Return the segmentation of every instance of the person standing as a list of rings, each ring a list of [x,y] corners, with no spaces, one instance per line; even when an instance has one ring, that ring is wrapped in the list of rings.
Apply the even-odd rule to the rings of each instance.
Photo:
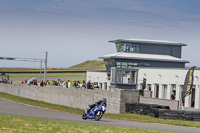
[[[71,87],[71,83],[69,79],[68,81],[68,88],[70,88]]]
[[[51,85],[50,84],[49,80],[47,80],[45,85],[47,86]]]
[[[41,87],[45,86],[44,85],[43,79],[40,84]]]
[[[61,82],[59,78],[58,81],[58,86],[61,86]]]
[[[66,88],[68,88],[68,81],[66,81]]]

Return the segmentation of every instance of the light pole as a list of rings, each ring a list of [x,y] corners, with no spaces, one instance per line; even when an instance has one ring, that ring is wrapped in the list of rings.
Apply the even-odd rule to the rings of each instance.
[[[197,76],[194,77],[198,80],[197,81],[195,91],[195,100],[194,104],[195,102],[194,108],[196,109],[200,109],[200,97],[199,99],[200,95],[199,80],[199,77]]]
[[[48,52],[46,50],[45,55],[45,62],[44,60],[45,64],[45,69],[44,76],[44,80],[46,83],[46,79],[47,67],[47,60]]]

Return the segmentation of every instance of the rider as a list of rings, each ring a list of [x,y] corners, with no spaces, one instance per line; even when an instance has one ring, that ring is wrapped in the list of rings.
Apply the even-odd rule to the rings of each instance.
[[[107,104],[105,103],[107,102],[106,98],[102,98],[104,99],[98,101],[94,104],[90,105],[90,109],[87,110],[87,113],[89,113],[91,109],[95,107],[97,104],[99,106],[102,102],[102,105],[106,107]]]

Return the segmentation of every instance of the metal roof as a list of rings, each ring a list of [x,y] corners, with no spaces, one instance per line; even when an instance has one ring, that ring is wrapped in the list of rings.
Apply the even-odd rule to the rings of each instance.
[[[129,39],[120,39],[108,41],[113,43],[122,42],[126,43],[124,42],[131,43],[146,44],[153,44],[168,45],[175,45],[182,46],[186,46],[188,45],[180,42],[169,41],[163,40],[159,40],[145,39],[140,39],[133,38]]]
[[[189,63],[189,61],[184,60],[180,58],[174,57],[169,55],[165,55],[149,54],[133,53],[122,52],[118,52],[116,53],[105,55],[101,57],[98,58],[103,59],[128,59],[143,60],[159,61],[175,62],[180,62]]]

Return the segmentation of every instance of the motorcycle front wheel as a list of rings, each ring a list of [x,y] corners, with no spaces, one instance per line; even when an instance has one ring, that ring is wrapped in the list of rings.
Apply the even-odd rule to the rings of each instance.
[[[85,120],[87,119],[87,114],[84,112],[82,116],[82,119]]]
[[[94,117],[95,120],[98,121],[102,118],[103,114],[103,112],[101,111],[97,111]]]

